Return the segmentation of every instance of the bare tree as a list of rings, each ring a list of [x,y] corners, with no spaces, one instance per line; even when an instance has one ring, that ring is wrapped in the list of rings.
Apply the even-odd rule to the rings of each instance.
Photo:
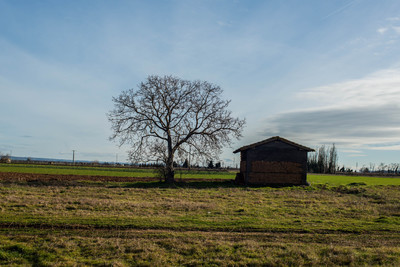
[[[399,164],[397,163],[391,163],[389,164],[388,165],[388,172],[391,173],[397,173],[398,167],[399,169]]]
[[[378,172],[383,173],[384,173],[387,167],[388,166],[384,163],[380,163],[377,168]]]
[[[174,168],[173,163],[176,157],[183,158],[188,155],[189,151],[195,152],[198,157],[207,158],[215,158],[221,151],[224,146],[231,143],[231,137],[240,138],[245,121],[232,117],[231,111],[227,109],[230,102],[220,98],[223,91],[219,86],[203,81],[190,81],[171,76],[149,76],[146,81],[141,83],[136,91],[132,89],[122,92],[118,97],[113,98],[114,108],[108,115],[108,119],[112,123],[113,135],[109,138],[112,140],[119,139],[119,145],[129,144],[133,147],[129,154],[130,159],[134,162],[145,161],[163,161],[165,170],[165,182],[174,182]]]
[[[311,153],[310,154],[307,160],[307,167],[309,172],[324,173],[332,173],[332,174],[336,173],[336,170],[338,166],[338,161],[337,150],[334,143],[333,143],[332,147],[325,147],[325,145],[323,145],[315,150],[315,152]]]
[[[375,170],[375,163],[370,163],[370,169],[369,167],[370,172],[374,172]]]
[[[327,169],[327,153],[325,147],[325,145],[322,145],[318,150],[318,163],[319,173],[325,173]]]
[[[336,148],[334,143],[330,149],[329,147],[329,156],[328,173],[334,174],[336,172],[337,165],[338,159]]]

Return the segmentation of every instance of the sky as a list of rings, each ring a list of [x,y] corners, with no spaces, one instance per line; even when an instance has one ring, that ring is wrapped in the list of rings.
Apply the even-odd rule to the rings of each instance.
[[[106,115],[113,107],[112,99],[127,89],[135,88],[150,75],[171,75],[190,80],[204,80],[220,86],[224,91],[222,98],[231,100],[230,109],[235,117],[245,118],[247,122],[242,138],[224,150],[221,159],[225,165],[239,162],[232,150],[277,135],[312,148],[335,145],[338,151],[339,164],[355,168],[372,163],[400,163],[400,0],[346,0],[324,1],[317,0],[293,1],[270,0],[260,1],[217,0],[147,1],[117,1],[0,0],[0,153],[18,156],[72,159],[72,149],[77,160],[126,161],[129,148],[110,141],[111,125]]]

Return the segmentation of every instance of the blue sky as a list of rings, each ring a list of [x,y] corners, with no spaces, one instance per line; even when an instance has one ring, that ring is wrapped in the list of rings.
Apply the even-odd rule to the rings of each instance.
[[[76,159],[114,161],[117,154],[120,161],[126,160],[128,147],[119,148],[107,139],[111,133],[106,113],[112,109],[112,97],[127,89],[134,88],[149,75],[172,75],[191,80],[204,80],[220,85],[224,90],[223,98],[232,100],[230,108],[235,115],[247,120],[244,137],[221,155],[221,159],[227,164],[234,159],[232,151],[240,146],[278,135],[311,147],[335,143],[339,151],[339,163],[348,166],[400,162],[400,4],[399,0],[273,1],[55,1],[0,1],[0,152],[21,156],[63,158],[72,158],[72,150],[77,150]]]

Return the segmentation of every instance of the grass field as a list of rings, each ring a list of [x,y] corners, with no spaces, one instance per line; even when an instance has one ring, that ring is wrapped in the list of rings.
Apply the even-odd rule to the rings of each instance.
[[[310,175],[311,186],[274,188],[268,187],[238,187],[229,182],[197,182],[168,185],[158,182],[47,181],[0,181],[0,265],[70,266],[78,265],[127,266],[131,265],[150,266],[182,265],[187,266],[251,265],[284,266],[358,265],[400,266],[400,186],[395,178],[374,178]]]
[[[315,174],[307,174],[307,180],[312,184],[318,184],[341,185],[347,185],[353,183],[363,183],[367,185],[400,185],[400,177],[381,177],[359,176],[353,176],[337,175]]]
[[[32,165],[14,164],[0,164],[0,172],[34,173],[45,174],[83,175],[94,176],[106,176],[129,177],[157,177],[157,172],[151,169],[127,168],[103,167],[73,166]],[[321,174],[308,174],[308,182],[312,184],[346,185],[352,183],[364,183],[367,185],[400,185],[400,177],[381,177],[359,176],[327,175]],[[213,179],[235,179],[236,171],[192,170],[193,171],[181,170],[177,170],[175,177],[178,179],[190,178]]]

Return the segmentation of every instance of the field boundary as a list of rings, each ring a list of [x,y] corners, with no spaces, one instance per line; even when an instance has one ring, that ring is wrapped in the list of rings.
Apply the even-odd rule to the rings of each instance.
[[[87,181],[110,182],[155,182],[163,180],[156,177],[134,177],[112,176],[85,175],[61,174],[48,174],[30,173],[8,172],[0,172],[0,181],[16,181],[20,182],[27,181],[40,181],[44,182],[49,181]],[[175,181],[178,182],[226,182],[233,181],[228,179],[196,178],[176,178]]]
[[[218,233],[266,233],[297,234],[364,234],[383,233],[400,234],[400,230],[396,231],[386,229],[369,231],[367,230],[349,230],[345,229],[341,230],[323,229],[304,230],[296,229],[280,229],[274,228],[269,229],[245,227],[233,229],[234,228],[208,228],[208,229],[192,227],[188,228],[176,227],[146,227],[123,225],[119,225],[115,226],[109,225],[69,224],[60,224],[38,223],[19,223],[14,222],[10,223],[0,223],[0,229],[26,229],[30,228],[35,229],[40,229],[77,230],[108,230],[131,231],[163,231],[186,232],[194,232],[205,233],[209,232]]]

